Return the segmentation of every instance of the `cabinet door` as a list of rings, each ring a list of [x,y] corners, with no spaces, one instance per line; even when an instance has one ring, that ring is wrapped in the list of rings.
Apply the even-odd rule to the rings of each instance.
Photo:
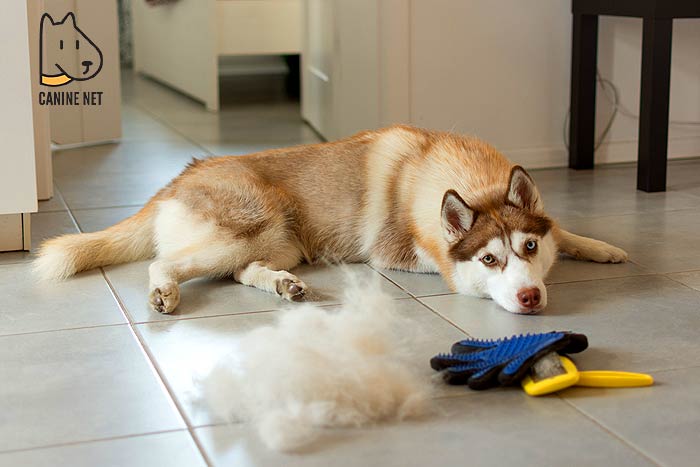
[[[336,138],[335,118],[333,106],[333,86],[335,82],[334,64],[335,54],[334,2],[326,0],[308,0],[304,2],[303,20],[304,22],[301,64],[302,72],[302,117],[327,139],[332,139]]]
[[[0,17],[0,68],[3,72],[3,83],[0,87],[0,100],[2,107],[0,114],[0,140],[2,147],[0,154],[0,215],[37,211],[37,194],[35,168],[34,134],[32,116],[32,102],[29,53],[27,3],[22,2],[4,2],[3,13]]]

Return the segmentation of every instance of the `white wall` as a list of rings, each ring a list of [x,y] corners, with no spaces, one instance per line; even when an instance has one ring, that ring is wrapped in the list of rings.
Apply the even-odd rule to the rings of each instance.
[[[37,210],[37,197],[35,171],[34,137],[32,115],[32,101],[29,56],[29,45],[27,7],[26,2],[5,2],[0,20],[0,68],[3,72],[3,84],[0,88],[0,140],[2,147],[0,154],[0,214],[32,212]]]
[[[513,159],[530,167],[566,165],[568,157],[561,136],[569,101],[571,30],[570,2],[558,0],[430,0],[411,0],[408,6],[410,19],[410,122],[422,126],[446,129],[475,134],[492,142]],[[619,88],[623,106],[638,115],[639,86],[641,63],[641,20],[604,17],[600,21],[599,44],[599,67],[602,75],[612,80]],[[671,119],[700,120],[700,20],[675,21],[671,94]],[[616,162],[636,159],[637,120],[619,114],[609,137],[596,155],[596,162]],[[670,133],[670,157],[700,156],[700,126],[674,126]],[[610,112],[610,106],[598,89],[598,129],[602,128]]]
[[[569,104],[571,53],[571,5],[567,0],[385,0],[377,3],[365,0],[307,0],[307,29],[305,33],[305,65],[314,64],[325,71],[330,80],[321,83],[304,67],[304,115],[328,140],[346,136],[363,129],[402,123],[473,134],[493,143],[515,161],[529,167],[566,166],[568,158],[562,135]],[[599,32],[599,67],[603,76],[612,80],[619,89],[622,103],[631,113],[638,114],[641,61],[641,19],[601,17]],[[676,20],[674,27],[673,64],[671,94],[671,119],[700,121],[700,20]],[[637,120],[619,113],[611,132],[595,158],[599,163],[637,160]],[[700,156],[700,126],[671,126],[669,157]],[[610,114],[611,105],[598,90],[598,130],[602,130]]]

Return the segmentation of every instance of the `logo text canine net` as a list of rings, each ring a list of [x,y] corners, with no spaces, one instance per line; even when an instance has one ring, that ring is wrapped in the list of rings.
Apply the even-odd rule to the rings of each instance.
[[[42,16],[40,24],[40,76],[42,86],[55,88],[68,85],[75,81],[86,81],[92,79],[100,73],[103,65],[103,55],[98,46],[78,27],[75,14],[71,11],[61,21],[55,21],[53,17],[47,13]],[[61,105],[86,106],[101,105],[103,91],[40,91],[39,96],[39,105]]]

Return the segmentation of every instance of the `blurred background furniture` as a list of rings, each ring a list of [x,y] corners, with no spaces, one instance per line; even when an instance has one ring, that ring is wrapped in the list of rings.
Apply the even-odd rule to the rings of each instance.
[[[665,191],[668,139],[672,32],[673,18],[700,18],[700,2],[696,0],[572,0],[573,18],[572,49],[570,142],[569,151],[569,167],[576,169],[592,169],[594,164],[595,99],[596,91],[598,15],[639,17],[643,19],[642,56],[638,156],[637,188],[647,192]]]
[[[134,51],[134,70],[166,84],[204,103],[209,110],[219,110],[219,81],[220,69],[219,58],[225,56],[278,55],[299,54],[301,49],[301,0],[185,0],[153,6],[149,5],[143,0],[132,0],[133,41]]]

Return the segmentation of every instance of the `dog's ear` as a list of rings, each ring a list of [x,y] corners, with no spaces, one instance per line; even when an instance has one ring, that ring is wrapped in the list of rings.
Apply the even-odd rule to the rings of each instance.
[[[74,13],[70,12],[62,19],[61,23],[64,24],[68,21],[70,22],[68,23],[74,27],[77,27],[76,19]]]
[[[57,24],[53,19],[51,15],[47,13],[44,13],[41,18],[41,24],[42,26],[48,23],[45,22],[47,21],[51,22],[48,24],[52,25],[56,25]]]
[[[544,208],[540,195],[533,180],[521,166],[515,166],[511,170],[506,198],[507,202],[519,208],[529,210],[533,212],[539,213],[543,212]]]
[[[443,234],[448,243],[454,243],[460,240],[471,228],[476,218],[476,213],[466,203],[455,190],[450,189],[444,194],[442,202],[441,215],[441,222],[443,230]]]

